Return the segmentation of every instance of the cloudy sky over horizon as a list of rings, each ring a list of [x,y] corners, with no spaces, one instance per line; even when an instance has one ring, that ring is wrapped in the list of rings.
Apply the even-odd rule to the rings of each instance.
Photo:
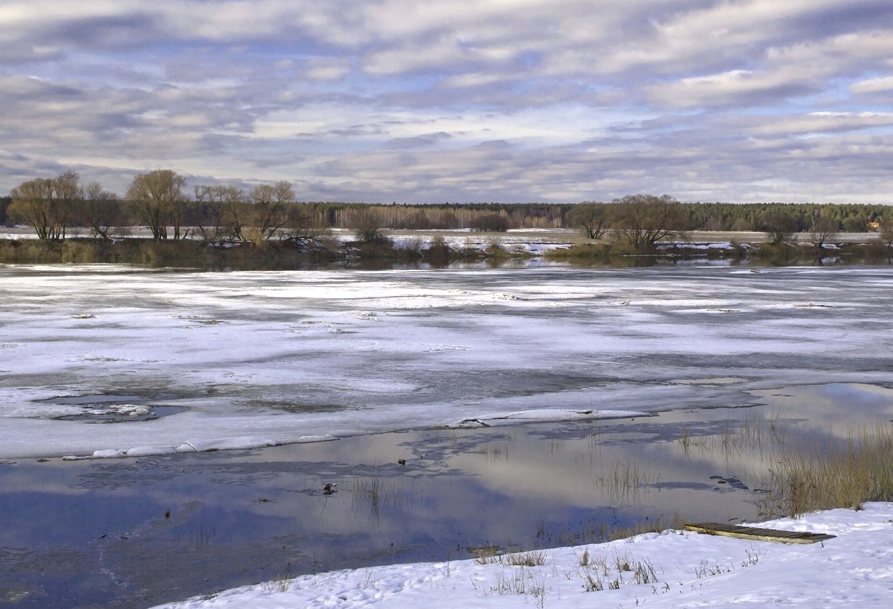
[[[893,202],[893,5],[887,0],[464,0],[422,2],[402,0],[253,0],[92,0],[88,3],[54,0],[0,1],[0,194],[25,181],[72,169],[122,195],[135,173],[169,167],[188,177],[189,185],[223,183],[247,187],[264,181],[289,180],[300,199],[411,203],[604,201],[634,193],[670,194],[684,201]]]

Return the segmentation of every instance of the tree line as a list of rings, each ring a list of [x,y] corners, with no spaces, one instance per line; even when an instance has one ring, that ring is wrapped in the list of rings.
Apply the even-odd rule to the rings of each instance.
[[[135,175],[123,198],[105,189],[97,182],[82,184],[78,173],[69,170],[53,178],[39,178],[23,182],[0,200],[0,224],[23,223],[30,225],[40,240],[56,241],[65,239],[74,228],[88,230],[93,237],[110,240],[136,226],[146,227],[155,240],[198,238],[208,241],[238,241],[301,240],[319,229],[346,228],[368,233],[383,229],[467,229],[497,232],[520,228],[577,228],[589,239],[597,240],[608,233],[635,248],[648,247],[671,233],[686,231],[756,231],[769,233],[771,240],[781,242],[791,233],[804,232],[827,238],[834,233],[893,229],[893,208],[885,205],[845,204],[782,204],[680,203],[670,196],[632,195],[606,202],[586,202],[571,204],[452,204],[396,205],[297,201],[293,186],[285,181],[259,185],[247,190],[227,185],[195,185],[189,191],[185,177],[171,170],[158,170]]]

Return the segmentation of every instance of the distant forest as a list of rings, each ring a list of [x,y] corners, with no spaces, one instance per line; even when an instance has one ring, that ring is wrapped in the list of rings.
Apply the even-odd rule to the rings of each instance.
[[[286,215],[300,217],[313,226],[320,228],[358,228],[372,220],[382,229],[467,229],[499,232],[518,228],[581,228],[573,211],[585,207],[611,209],[612,203],[587,202],[568,204],[501,204],[497,203],[469,204],[445,203],[441,204],[389,205],[329,202],[288,202]],[[769,219],[781,213],[792,217],[796,224],[795,232],[807,232],[819,217],[830,218],[837,232],[864,232],[874,230],[884,221],[893,221],[893,207],[879,204],[863,204],[703,203],[678,203],[683,220],[676,229],[693,231],[767,231]],[[214,213],[206,204],[196,204],[183,218],[184,223],[197,216],[200,224],[207,224]],[[28,224],[24,219],[14,219],[8,212],[12,197],[0,197],[0,225],[11,227],[17,222]],[[136,214],[127,211],[127,201],[121,201],[123,226],[138,226],[142,224]],[[90,228],[86,222],[74,220],[71,227]],[[246,218],[251,204],[243,203]]]
[[[680,203],[668,196],[633,195],[610,202],[584,202],[573,204],[395,204],[390,205],[328,202],[298,202],[288,182],[259,186],[247,192],[232,186],[197,186],[187,193],[185,178],[168,169],[137,175],[123,198],[104,190],[96,182],[82,186],[78,175],[70,171],[52,179],[31,180],[12,190],[11,196],[0,198],[0,224],[10,226],[17,223],[31,225],[42,240],[62,240],[76,228],[86,229],[95,237],[106,239],[127,234],[129,227],[147,226],[155,239],[201,238],[210,241],[252,241],[297,238],[308,231],[341,228],[370,231],[386,229],[466,229],[495,232],[517,229],[577,228],[595,240],[607,231],[642,230],[643,225],[659,227],[658,235],[645,235],[649,242],[662,237],[661,232],[695,231],[828,232],[865,232],[893,226],[893,207],[878,204]]]

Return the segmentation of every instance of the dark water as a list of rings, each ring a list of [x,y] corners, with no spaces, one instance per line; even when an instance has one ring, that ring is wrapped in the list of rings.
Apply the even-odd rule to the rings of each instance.
[[[736,444],[744,436],[752,437],[783,425],[811,428],[804,404],[824,418],[837,411],[842,420],[881,420],[893,410],[888,389],[830,384],[766,392],[764,406],[670,411],[643,418],[461,430],[435,430],[362,436],[332,442],[286,446],[254,451],[174,455],[162,457],[68,462],[60,460],[7,462],[0,465],[0,604],[12,607],[143,607],[290,575],[401,562],[454,560],[472,557],[481,548],[515,550],[601,541],[611,530],[663,521],[753,521],[767,515],[764,464]]]

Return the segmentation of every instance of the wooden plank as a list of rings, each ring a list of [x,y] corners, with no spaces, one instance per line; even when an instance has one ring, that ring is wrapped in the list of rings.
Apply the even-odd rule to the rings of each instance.
[[[718,535],[746,539],[795,544],[809,544],[834,539],[834,535],[816,533],[784,531],[772,529],[715,523],[685,524],[686,530],[704,534]]]

